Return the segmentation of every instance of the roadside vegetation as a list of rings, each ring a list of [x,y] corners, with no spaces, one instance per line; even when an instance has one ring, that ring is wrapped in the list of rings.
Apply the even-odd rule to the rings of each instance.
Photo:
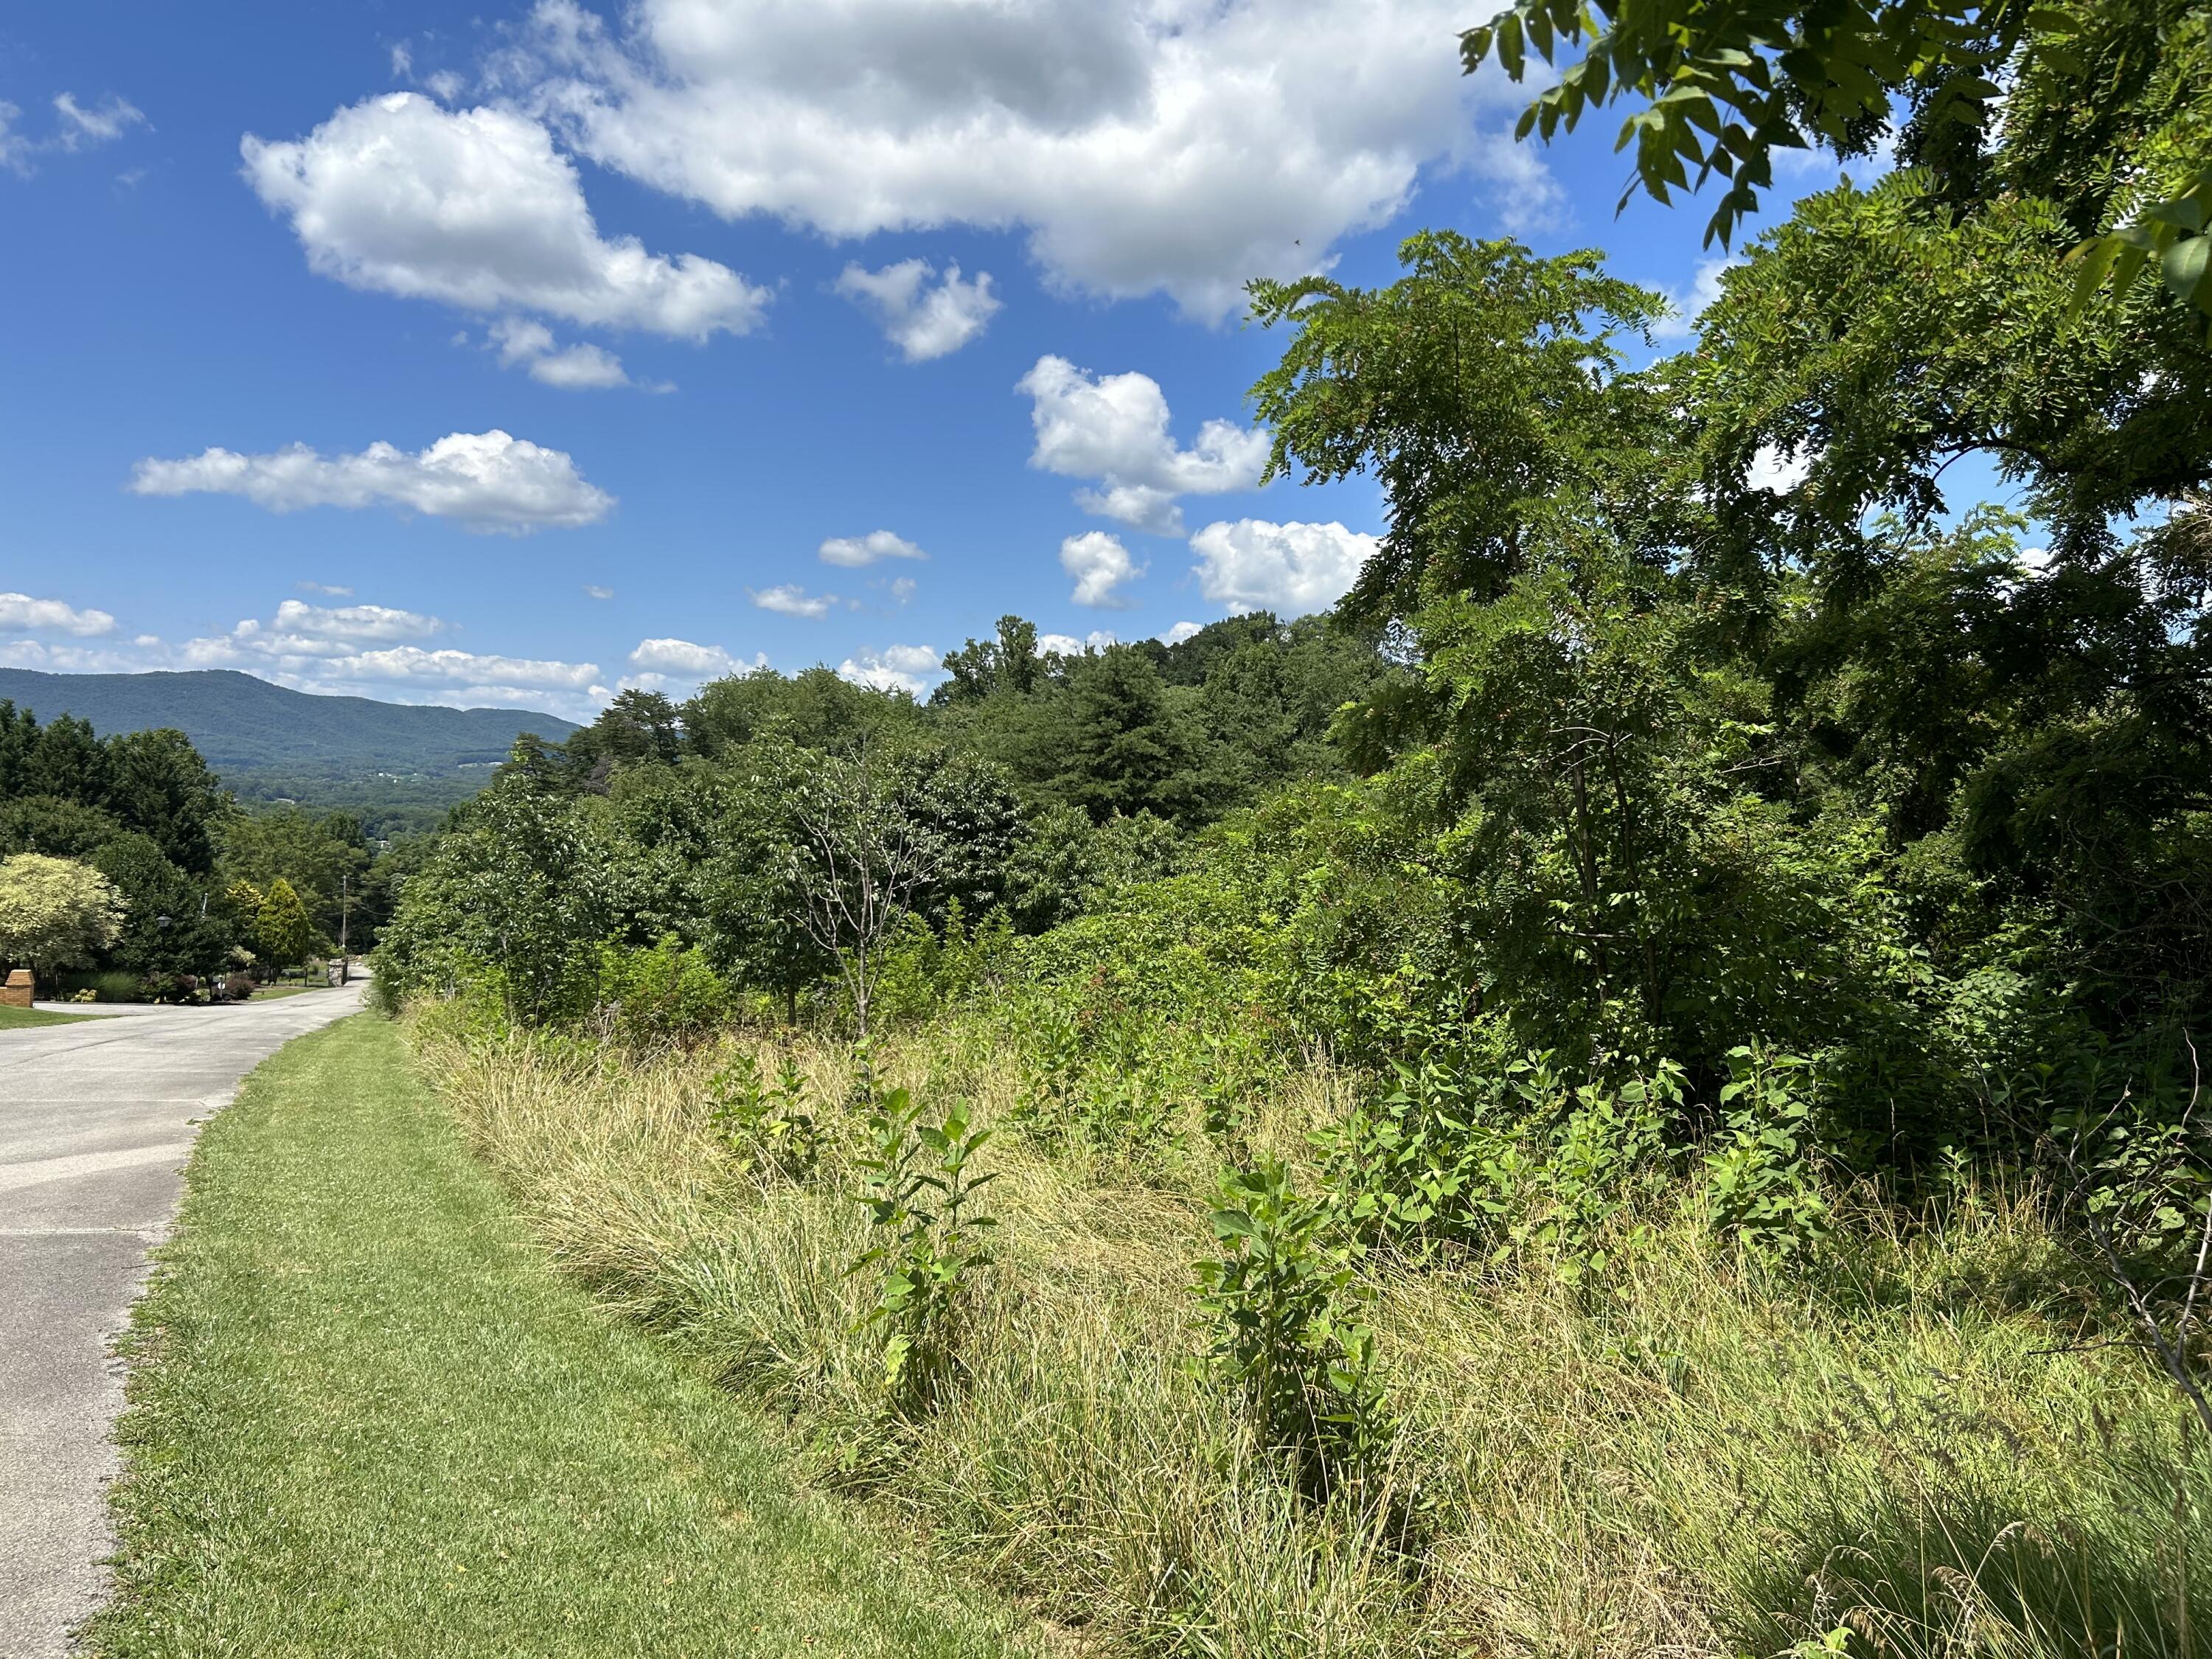
[[[1832,1194],[1832,1231],[1809,1261],[1771,1261],[1729,1242],[1719,1182],[1591,1144],[1583,1182],[1522,1136],[1496,1134],[1497,1155],[1524,1154],[1520,1176],[1471,1195],[1492,1218],[1482,1251],[1401,1249],[1360,1224],[1375,1189],[1346,1185],[1327,1154],[1373,1084],[1325,1063],[1293,1064],[1234,1102],[1234,1139],[1208,1133],[1202,1088],[1130,1099],[1155,1073],[1062,1074],[1022,1063],[997,1022],[973,1012],[884,1042],[864,1082],[846,1045],[812,1038],[735,1043],[651,1060],[546,1036],[454,1033],[452,1008],[426,1017],[426,1052],[470,1134],[562,1271],[750,1399],[789,1417],[821,1484],[905,1508],[955,1557],[1105,1650],[1232,1655],[1774,1653],[1864,1641],[1871,1652],[2185,1655],[2212,1546],[2202,1437],[2137,1352],[2096,1340],[2115,1316],[2036,1189],[1966,1187],[1908,1212],[1863,1189]],[[933,1103],[902,1142],[913,1178],[944,1178],[948,1148],[926,1138],[957,1100],[992,1178],[968,1203],[970,1252],[921,1220],[943,1191],[884,1217],[881,1149],[904,1091]]]
[[[1686,154],[1751,191],[1796,137],[1861,151],[1889,125],[1899,166],[1810,197],[1724,275],[1689,351],[1648,359],[1669,302],[1572,256],[1436,231],[1407,240],[1395,283],[1254,283],[1250,313],[1284,348],[1252,394],[1280,477],[1376,481],[1389,532],[1327,617],[1236,617],[1184,639],[1079,649],[1014,617],[952,654],[926,705],[811,672],[726,678],[683,703],[634,690],[561,745],[531,741],[406,868],[377,951],[379,992],[561,1267],[730,1389],[787,1414],[820,1480],[900,1507],[973,1569],[1110,1650],[1183,1654],[2178,1656],[2202,1653],[2212,1593],[2212,1138],[2200,1058],[2212,1001],[2212,359],[2204,344],[2207,24],[2181,5],[2115,3],[1963,19],[1926,9],[1796,21],[1625,7],[1558,100],[1667,95],[1636,125],[1642,177],[1683,187]],[[1516,73],[1590,21],[1533,2],[1466,43]],[[1952,499],[1966,456],[1997,470],[2007,505]]]
[[[134,1318],[130,1405],[119,1431],[128,1468],[116,1499],[121,1534],[118,1597],[88,1632],[92,1653],[125,1656],[730,1655],[826,1654],[969,1659],[1035,1650],[1017,1618],[944,1579],[914,1544],[797,1488],[777,1425],[718,1393],[696,1368],[595,1310],[540,1262],[489,1176],[469,1158],[452,1120],[416,1082],[392,1026],[357,1018],[295,1043],[261,1068],[201,1135],[179,1229]]]

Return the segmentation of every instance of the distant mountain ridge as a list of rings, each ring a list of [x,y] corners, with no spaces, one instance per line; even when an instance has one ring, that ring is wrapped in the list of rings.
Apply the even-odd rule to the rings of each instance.
[[[540,712],[489,708],[461,709],[302,693],[238,672],[221,670],[112,674],[62,674],[0,667],[0,698],[32,710],[42,724],[66,714],[88,720],[100,735],[166,726],[182,730],[223,781],[244,796],[345,796],[380,779],[419,781],[453,799],[471,793],[524,732],[558,743],[579,728],[574,723]]]

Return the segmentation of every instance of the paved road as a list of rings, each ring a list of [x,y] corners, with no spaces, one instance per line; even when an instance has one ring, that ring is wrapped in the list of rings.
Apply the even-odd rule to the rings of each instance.
[[[122,1404],[122,1369],[107,1352],[146,1276],[146,1252],[173,1221],[197,1121],[228,1100],[246,1073],[288,1040],[361,1006],[362,992],[348,988],[213,1008],[132,1009],[80,1024],[0,1031],[0,1659],[48,1659],[69,1651],[69,1631],[99,1603],[106,1577],[99,1561],[111,1552],[103,1490],[117,1468],[109,1432]]]

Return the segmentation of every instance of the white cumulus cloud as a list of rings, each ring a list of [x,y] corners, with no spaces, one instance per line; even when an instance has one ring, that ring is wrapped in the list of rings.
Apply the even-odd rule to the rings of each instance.
[[[279,604],[273,623],[279,631],[346,640],[422,639],[447,630],[448,623],[435,616],[375,605],[364,604],[337,607],[317,606],[289,598]]]
[[[111,633],[116,625],[114,616],[104,611],[88,608],[78,609],[58,599],[35,598],[21,592],[0,592],[0,628],[60,632],[85,638]]]
[[[889,531],[877,530],[860,538],[832,538],[823,542],[817,550],[823,562],[836,566],[853,568],[869,566],[884,558],[925,560],[927,556],[917,544]]]
[[[1209,524],[1190,538],[1201,593],[1236,615],[1262,609],[1291,617],[1323,610],[1335,604],[1352,586],[1362,566],[1380,544],[1378,537],[1350,531],[1340,523],[1278,523],[1247,519]]]
[[[601,389],[633,385],[618,356],[595,343],[581,343],[559,349],[550,328],[530,319],[503,318],[492,325],[489,334],[505,367],[522,366],[538,381],[562,389]]]
[[[1145,567],[1135,564],[1121,540],[1110,532],[1092,531],[1064,538],[1058,556],[1062,570],[1075,580],[1071,599],[1079,605],[1121,608],[1130,603],[1120,590],[1144,573]]]
[[[992,278],[985,272],[964,283],[956,263],[932,286],[934,267],[916,257],[870,272],[857,263],[847,264],[835,286],[837,292],[867,309],[910,363],[947,356],[981,335],[1003,303],[991,293]]]
[[[1186,620],[1178,622],[1156,637],[1164,644],[1173,646],[1187,641],[1203,630],[1203,624]]]
[[[751,663],[744,662],[720,645],[704,645],[677,638],[644,639],[630,654],[629,662],[635,668],[698,680],[744,672],[761,663],[761,658]]]
[[[1525,96],[1496,72],[1462,76],[1455,40],[1470,21],[1462,0],[1033,0],[1025,5],[963,0],[636,0],[617,33],[574,0],[539,0],[532,35],[501,67],[508,82],[589,158],[734,218],[763,213],[840,238],[957,224],[1025,229],[1031,254],[1059,285],[1117,297],[1166,290],[1191,314],[1218,318],[1237,305],[1245,279],[1325,269],[1338,239],[1385,223],[1409,203],[1424,168],[1468,167],[1488,174],[1492,203],[1509,226],[1550,206],[1557,195],[1538,161],[1502,136],[1480,137],[1480,118],[1516,110]]]
[[[471,531],[523,533],[542,527],[571,527],[599,522],[615,507],[615,498],[584,480],[569,455],[494,429],[481,434],[453,433],[418,453],[404,452],[386,442],[374,443],[362,452],[325,457],[301,443],[272,453],[241,454],[217,447],[183,459],[143,459],[136,465],[130,489],[139,495],[172,496],[191,493],[236,494],[280,514],[321,505],[356,509],[379,504],[455,520]]]
[[[798,584],[784,584],[761,591],[747,590],[753,603],[757,608],[784,615],[811,619],[821,619],[839,604],[838,596],[833,593],[810,595]]]
[[[940,654],[930,646],[894,644],[879,650],[863,648],[845,659],[836,670],[840,677],[850,683],[884,691],[898,691],[920,698],[933,680],[944,678]]]
[[[556,149],[545,128],[525,114],[494,106],[450,112],[416,93],[393,93],[339,110],[302,140],[271,143],[249,134],[241,143],[245,176],[267,207],[289,217],[314,270],[364,289],[435,300],[474,311],[520,309],[591,324],[702,341],[717,331],[744,333],[757,325],[769,295],[726,266],[701,256],[649,254],[635,237],[603,238],[586,203],[574,166]]]
[[[1091,630],[1084,639],[1060,633],[1044,633],[1038,637],[1037,646],[1040,654],[1069,657],[1102,651],[1119,642],[1117,635],[1109,630]]]
[[[766,654],[758,653],[748,662],[720,646],[702,644],[675,638],[642,640],[629,658],[635,672],[621,678],[621,689],[657,691],[679,697],[690,696],[705,681],[738,676],[768,667]]]
[[[1179,534],[1182,528],[1178,497],[1249,489],[1256,486],[1268,456],[1267,434],[1220,418],[1206,421],[1189,448],[1179,448],[1170,434],[1170,407],[1158,382],[1139,372],[1094,377],[1062,357],[1048,355],[1041,358],[1016,388],[1030,398],[1035,442],[1029,465],[1060,476],[1097,480],[1099,487],[1077,492],[1076,501],[1084,510],[1153,534]]]

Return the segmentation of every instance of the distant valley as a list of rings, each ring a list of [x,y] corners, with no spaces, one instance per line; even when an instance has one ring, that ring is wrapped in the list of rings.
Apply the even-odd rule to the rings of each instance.
[[[241,672],[224,670],[121,674],[60,674],[0,668],[0,698],[33,710],[43,723],[66,714],[88,720],[101,734],[169,726],[182,731],[241,799],[295,799],[305,805],[352,810],[398,827],[416,825],[477,792],[523,732],[558,743],[578,727],[551,714],[525,710],[400,705],[363,698],[302,694]]]

